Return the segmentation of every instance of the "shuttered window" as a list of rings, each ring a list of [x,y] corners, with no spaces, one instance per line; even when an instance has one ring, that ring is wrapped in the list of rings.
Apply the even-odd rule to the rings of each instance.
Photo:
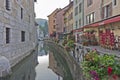
[[[10,43],[10,28],[6,28],[6,44]]]
[[[24,42],[25,40],[25,31],[21,31],[21,41]]]
[[[21,19],[23,19],[23,8],[21,8]]]
[[[110,4],[103,7],[102,10],[102,19],[105,19],[110,17],[111,15],[112,17],[112,3],[110,3]]]
[[[75,17],[78,13],[78,5],[75,9]]]
[[[6,0],[6,5],[5,3],[6,10],[8,10],[9,12],[10,8],[10,0]]]
[[[86,24],[89,24],[94,22],[95,17],[95,13],[94,12],[92,13],[87,15],[86,18]]]
[[[79,7],[79,13],[81,13],[82,8],[82,4],[80,2]]]

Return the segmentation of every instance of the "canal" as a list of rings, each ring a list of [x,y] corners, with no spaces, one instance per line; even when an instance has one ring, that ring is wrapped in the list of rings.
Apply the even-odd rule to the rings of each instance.
[[[66,61],[63,56],[58,53],[61,52],[55,49],[49,45],[44,44],[44,42],[39,42],[39,45],[37,49],[31,53],[32,54],[28,56],[20,62],[15,66],[12,68],[12,72],[9,76],[2,78],[0,78],[0,80],[73,80],[72,75]]]

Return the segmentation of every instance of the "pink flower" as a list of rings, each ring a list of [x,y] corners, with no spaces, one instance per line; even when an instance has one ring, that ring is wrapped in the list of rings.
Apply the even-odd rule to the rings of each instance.
[[[114,75],[112,76],[114,80],[117,80],[117,75]]]

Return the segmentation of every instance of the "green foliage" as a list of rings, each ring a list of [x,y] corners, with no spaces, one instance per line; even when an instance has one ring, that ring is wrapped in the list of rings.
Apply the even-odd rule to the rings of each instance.
[[[73,48],[74,46],[74,41],[72,40],[70,40],[67,42],[67,46]]]
[[[74,35],[70,35],[69,34],[68,39],[71,40],[75,41],[75,36]]]
[[[67,43],[67,40],[65,38],[62,44],[64,47]]]
[[[97,78],[101,79],[99,80],[103,80],[107,79],[108,80],[108,77],[112,75],[120,75],[120,63],[117,59],[116,60],[114,55],[112,55],[104,54],[106,55],[99,55],[96,50],[94,50],[88,53],[84,56],[84,61],[82,63],[82,67],[84,75],[88,78],[92,77],[93,79],[96,73],[97,76],[98,74]],[[94,74],[94,75],[93,75],[89,72],[93,72]],[[111,71],[108,70],[110,67]]]
[[[73,50],[75,46],[74,44],[75,40],[75,36],[71,34],[67,35],[64,36],[62,45],[66,47],[64,48],[68,51]]]

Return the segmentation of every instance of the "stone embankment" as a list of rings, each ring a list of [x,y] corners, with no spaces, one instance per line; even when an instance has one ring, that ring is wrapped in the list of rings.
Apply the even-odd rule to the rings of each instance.
[[[64,57],[67,62],[68,65],[70,69],[71,75],[72,73],[73,80],[84,80],[84,78],[82,74],[82,68],[81,70],[80,66],[73,56],[71,56],[71,54],[66,51],[63,46],[60,45],[52,41],[46,40],[45,42],[51,45],[51,46],[55,46],[53,47],[58,50],[59,52],[60,50],[60,54]]]

